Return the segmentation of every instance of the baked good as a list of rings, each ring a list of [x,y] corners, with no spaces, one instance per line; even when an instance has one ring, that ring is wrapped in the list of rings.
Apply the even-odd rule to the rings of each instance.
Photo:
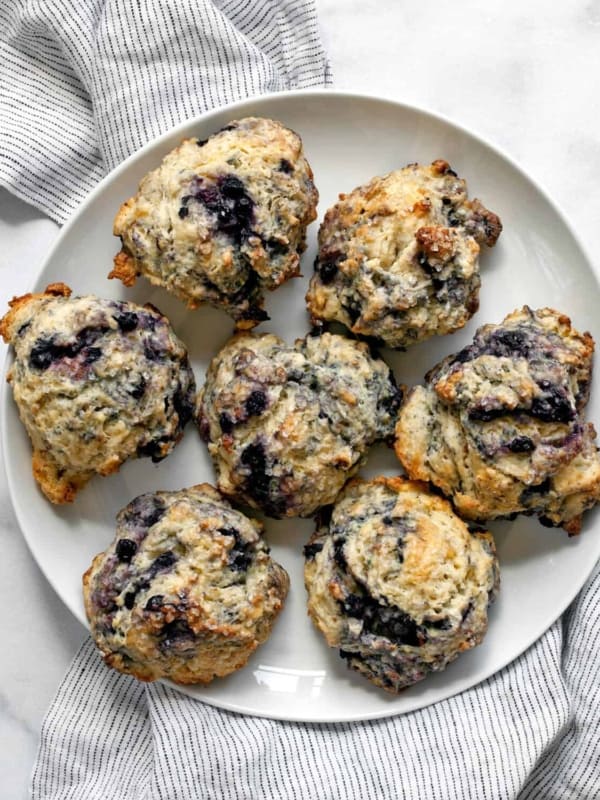
[[[580,530],[582,513],[600,498],[600,465],[593,426],[583,420],[590,384],[594,344],[590,334],[576,332],[567,316],[548,308],[533,311],[527,306],[508,315],[499,325],[486,325],[478,330],[471,345],[442,361],[427,374],[425,385],[412,388],[400,412],[396,432],[396,452],[410,477],[430,481],[451,499],[460,514],[470,519],[485,520],[520,513],[537,514],[546,525],[562,526],[572,535]]]
[[[286,571],[271,559],[260,524],[232,508],[212,486],[205,484],[178,491],[142,494],[118,513],[116,537],[107,550],[97,556],[83,578],[85,606],[93,637],[109,666],[146,682],[165,677],[182,684],[205,683],[241,668],[256,648],[267,639],[287,593],[289,581]]]
[[[468,200],[466,184],[443,159],[426,166],[413,164],[373,180],[347,194],[341,194],[338,203],[328,210],[319,231],[319,250],[307,297],[308,308],[315,323],[337,320],[357,334],[372,337],[393,348],[403,348],[432,336],[450,333],[463,326],[477,310],[480,281],[478,258],[481,245],[494,246],[502,228],[499,218],[476,200]]]
[[[305,548],[305,576],[309,615],[330,646],[338,649],[350,667],[380,687],[394,693],[446,667],[456,656],[480,643],[487,629],[488,607],[498,592],[499,572],[492,536],[483,531],[470,532],[464,522],[457,517],[448,501],[430,492],[424,483],[382,477],[369,481],[351,480],[333,506],[330,519],[317,530]]]
[[[275,517],[311,515],[319,506],[332,502],[349,476],[356,472],[364,460],[369,446],[377,439],[384,439],[392,434],[401,394],[387,365],[371,354],[365,344],[336,335],[308,336],[289,346],[274,334],[245,334],[234,336],[210,363],[205,384],[198,397],[198,423],[212,456],[221,492]]]
[[[143,178],[136,195],[123,204],[114,221],[114,234],[121,238],[122,246],[109,277],[119,278],[130,287],[140,274],[184,300],[192,309],[205,302],[222,308],[234,318],[239,328],[251,328],[268,317],[263,309],[263,293],[299,274],[299,255],[305,248],[306,226],[315,219],[318,196],[310,166],[304,156],[300,137],[277,121],[260,118],[247,118],[232,122],[206,140],[187,139],[165,157],[161,165]]]
[[[71,290],[63,284],[52,284],[43,292],[12,299],[9,311],[0,322],[0,333],[14,349],[15,358],[8,375],[20,415],[33,445],[33,473],[43,492],[54,503],[71,502],[76,494],[95,474],[106,475],[116,471],[127,458],[149,456],[156,462],[169,454],[182,435],[184,426],[193,415],[195,384],[185,347],[175,335],[167,319],[155,308],[126,302],[100,299],[94,296],[71,297]]]

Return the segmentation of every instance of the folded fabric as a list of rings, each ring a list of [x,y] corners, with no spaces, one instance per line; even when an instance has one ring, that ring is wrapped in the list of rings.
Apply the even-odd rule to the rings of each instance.
[[[457,696],[411,714],[363,723],[310,724],[275,721],[230,713],[193,700],[161,684],[143,686],[135,680],[106,670],[89,638],[81,647],[58,691],[43,725],[40,751],[33,779],[33,799],[131,800],[135,798],[180,800],[218,798],[234,800],[245,798],[311,800],[405,798],[429,800],[534,800],[582,800],[600,797],[600,746],[598,740],[600,680],[599,644],[600,570],[596,571],[571,608],[526,653],[494,677]]]
[[[320,798],[395,798],[509,800],[592,798],[600,796],[600,659],[600,573],[597,569],[571,608],[525,654],[491,679],[453,698],[411,714],[371,722],[318,724],[283,722],[234,714],[193,700],[161,684],[145,686],[106,668],[89,638],[77,654],[44,721],[31,790],[36,800],[137,800],[191,798]],[[314,0],[229,0],[138,0],[134,3],[111,0],[7,0],[0,6],[3,96],[0,108],[0,183],[59,222],[65,220],[104,174],[154,136],[203,111],[256,93],[329,84],[331,75],[319,37]]]
[[[321,44],[313,0],[256,0],[250,3],[237,0],[140,0],[131,3],[118,0],[5,0],[0,6],[0,82],[4,90],[0,110],[0,183],[59,223],[64,222],[103,176],[142,145],[182,121],[211,109],[249,96],[283,90],[328,85],[332,76]]]

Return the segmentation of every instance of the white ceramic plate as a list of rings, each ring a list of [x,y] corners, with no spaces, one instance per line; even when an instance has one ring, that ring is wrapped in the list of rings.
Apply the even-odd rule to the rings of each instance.
[[[506,157],[459,126],[420,110],[379,99],[327,92],[305,92],[274,95],[243,102],[190,121],[145,147],[106,178],[64,229],[46,261],[34,289],[40,290],[53,281],[66,281],[76,292],[153,303],[165,312],[189,348],[198,384],[202,382],[207,363],[231,334],[232,325],[227,315],[207,307],[191,313],[179,302],[141,279],[132,291],[106,278],[119,243],[111,235],[113,217],[122,201],[135,192],[139,179],[185,136],[205,137],[233,119],[252,114],[276,118],[301,133],[321,197],[319,218],[341,191],[348,191],[372,177],[413,162],[445,158],[468,183],[470,193],[500,215],[505,229],[495,249],[483,254],[481,306],[475,318],[462,332],[415,347],[405,354],[383,352],[400,382],[415,383],[443,356],[467,344],[478,324],[498,321],[517,306],[553,306],[570,315],[575,325],[597,336],[598,282],[588,259],[567,223],[544,193]],[[528,518],[489,526],[496,535],[502,570],[502,593],[491,613],[489,631],[483,644],[440,673],[393,698],[349,670],[312,627],[306,614],[301,551],[313,528],[308,520],[268,521],[266,532],[275,558],[285,566],[291,577],[290,597],[269,641],[258,650],[244,669],[209,686],[181,689],[194,697],[230,710],[288,720],[325,721],[369,719],[411,711],[450,696],[476,684],[510,662],[539,637],[576,595],[600,554],[600,537],[592,530],[597,518],[589,513],[580,538],[570,539],[560,530],[549,530]],[[13,503],[29,547],[51,584],[73,613],[85,624],[79,579],[93,557],[113,539],[115,513],[141,492],[157,489],[177,489],[214,478],[206,450],[193,424],[170,458],[155,466],[148,460],[128,462],[116,476],[94,479],[70,507],[52,507],[39,492],[30,473],[30,444],[19,421],[9,390],[5,389],[2,401],[4,455]],[[305,278],[292,281],[268,297],[269,322],[258,328],[275,332],[290,342],[308,330],[303,297],[314,257],[318,222],[309,230],[309,247],[302,260]],[[364,474],[399,471],[392,452],[381,446],[374,450]],[[600,395],[592,391],[588,417],[600,422]]]

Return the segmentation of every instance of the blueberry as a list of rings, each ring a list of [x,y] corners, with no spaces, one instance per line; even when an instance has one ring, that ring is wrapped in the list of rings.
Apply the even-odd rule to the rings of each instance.
[[[164,604],[164,595],[154,595],[149,598],[145,606],[145,610],[154,612],[159,611]]]
[[[220,188],[223,195],[228,198],[237,199],[247,199],[246,191],[244,185],[241,180],[232,175],[228,175],[223,178],[220,183]]]
[[[342,602],[343,611],[346,615],[353,618],[361,619],[365,611],[365,598],[362,597],[356,594],[350,593]]]
[[[487,408],[483,406],[475,406],[469,410],[468,416],[470,420],[487,422],[510,413],[506,408]]]
[[[500,329],[492,334],[488,344],[491,354],[501,357],[513,355],[523,357],[527,357],[530,349],[530,343],[529,338],[523,330],[516,329],[510,330],[504,330]]]
[[[135,329],[138,324],[138,315],[134,312],[123,311],[114,315],[113,316],[122,332],[129,332]]]
[[[36,369],[45,370],[55,361],[62,358],[66,355],[65,346],[55,344],[55,336],[48,338],[39,338],[31,351],[29,361],[31,366]]]
[[[189,214],[189,209],[187,206],[183,205],[179,208],[178,212],[178,216],[182,219],[186,218]]]
[[[110,330],[110,328],[103,326],[90,326],[84,328],[79,331],[76,337],[77,343],[75,346],[75,354],[81,351],[82,349],[91,347],[101,336]]]
[[[389,377],[389,390],[380,401],[380,407],[388,413],[391,417],[395,417],[399,408],[402,403],[404,395],[402,388],[397,385],[395,377],[390,370]]]
[[[537,498],[548,493],[551,489],[551,482],[550,478],[548,478],[539,484],[527,486],[521,493],[519,500],[520,505],[527,505],[530,503],[535,503]]]
[[[142,375],[139,381],[128,393],[135,399],[140,399],[144,395],[147,383],[145,379]]]
[[[293,166],[289,160],[282,158],[279,163],[278,170],[282,172],[287,174],[291,174],[294,170]]]
[[[127,508],[125,514],[125,521],[130,524],[136,527],[142,526],[148,528],[156,524],[166,511],[166,507],[161,499],[151,494],[145,494],[139,496],[132,501]]]
[[[228,235],[239,245],[253,233],[252,226],[254,215],[254,202],[248,194],[242,181],[231,175],[227,175],[220,178],[216,186],[209,186],[198,191],[194,196],[196,200],[204,205],[207,210],[216,216],[216,226],[218,230]]]
[[[167,453],[164,452],[164,445],[169,443],[172,441],[170,437],[166,436],[162,436],[139,445],[136,452],[137,457],[150,457],[153,463],[158,463],[166,457]]]
[[[260,416],[267,406],[267,398],[264,392],[259,390],[253,390],[246,400],[245,405],[245,411],[247,416]]]
[[[272,487],[272,478],[269,473],[270,469],[264,447],[260,441],[255,441],[245,447],[241,455],[241,463],[248,468],[248,476],[245,483],[245,490],[251,498],[255,500],[266,513],[274,517],[279,517],[285,512],[286,506],[285,499],[277,496],[273,497]],[[275,485],[273,488],[277,491],[278,487],[277,482],[273,481]]]
[[[274,238],[271,238],[264,241],[264,245],[270,257],[273,258],[287,254],[289,251],[289,245]]]
[[[538,518],[541,525],[548,528],[552,528],[557,527],[557,524],[551,520],[551,519],[544,515],[542,515]]]
[[[148,573],[150,577],[154,577],[160,572],[166,571],[176,563],[177,559],[176,555],[171,551],[166,551],[155,559],[150,566]]]
[[[473,346],[467,346],[453,356],[449,364],[449,366],[460,363],[465,363],[473,359],[477,355],[476,350]]]
[[[514,439],[508,444],[508,448],[511,452],[516,453],[527,453],[531,452],[535,449],[535,445],[533,441],[530,437],[524,436],[519,436]]]
[[[313,543],[309,543],[304,546],[303,551],[304,557],[307,559],[313,559],[317,553],[321,552],[323,548],[323,543],[319,542],[315,542]]]
[[[228,559],[228,566],[233,570],[241,572],[246,572],[252,561],[252,544],[244,540],[238,530],[232,527],[218,529],[223,535],[230,536],[234,538],[234,544],[229,552]]]
[[[123,538],[118,541],[116,547],[116,554],[119,561],[125,563],[130,563],[138,548],[136,542],[127,538]]]
[[[338,264],[343,258],[342,254],[338,253],[316,258],[314,266],[315,271],[319,276],[323,285],[328,285],[332,283],[338,271]]]
[[[124,603],[125,607],[129,610],[133,609],[137,592],[132,591],[126,593],[124,597]]]
[[[101,357],[102,353],[101,349],[96,347],[90,347],[87,351],[85,357],[85,363],[90,364],[96,361]]]
[[[150,528],[159,521],[166,512],[166,508],[160,500],[154,498],[150,509],[146,509],[140,516],[145,527]]]
[[[231,434],[234,428],[234,422],[228,414],[223,412],[219,416],[219,422],[221,429],[224,434]]]
[[[532,403],[530,412],[531,416],[546,422],[568,423],[574,419],[576,415],[575,409],[571,405],[570,400],[559,391],[555,390],[543,397],[534,399]]]

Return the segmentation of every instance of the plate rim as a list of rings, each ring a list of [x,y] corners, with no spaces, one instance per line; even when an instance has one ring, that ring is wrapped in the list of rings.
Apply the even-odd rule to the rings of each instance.
[[[85,211],[104,190],[106,186],[126,171],[149,151],[193,125],[203,123],[226,112],[234,113],[245,106],[295,98],[320,98],[324,96],[343,98],[351,102],[364,102],[388,105],[405,112],[420,115],[454,130],[463,136],[474,140],[504,160],[522,179],[536,190],[567,230],[587,267],[595,279],[600,295],[600,266],[596,266],[578,230],[558,202],[538,179],[529,173],[506,151],[473,128],[468,128],[453,118],[425,106],[401,101],[389,96],[325,88],[310,88],[257,94],[205,111],[188,118],[148,141],[106,174],[76,208],[60,230],[38,268],[28,291],[36,291],[42,275],[67,236]],[[228,712],[282,721],[321,724],[344,722],[362,722],[411,713],[451,698],[476,687],[499,673],[536,643],[565,611],[581,591],[595,568],[597,560],[591,560],[589,567],[581,571],[577,588],[567,593],[557,608],[549,612],[538,626],[539,632],[532,641],[500,662],[490,673],[469,686],[457,687],[443,698],[424,699],[407,709],[383,709],[350,716],[329,716],[321,718],[307,715],[291,716],[282,712],[249,710],[236,703],[219,698],[197,697],[189,687],[164,679],[158,682],[198,702],[203,702]],[[16,500],[18,476],[14,475],[9,457],[6,433],[8,429],[9,387],[6,375],[14,359],[12,349],[8,346],[2,367],[3,386],[0,395],[0,433],[4,473],[12,508],[20,530],[30,553],[40,571],[64,605],[89,634],[89,626],[63,597],[60,590],[39,559],[34,541],[25,531],[20,506]]]

